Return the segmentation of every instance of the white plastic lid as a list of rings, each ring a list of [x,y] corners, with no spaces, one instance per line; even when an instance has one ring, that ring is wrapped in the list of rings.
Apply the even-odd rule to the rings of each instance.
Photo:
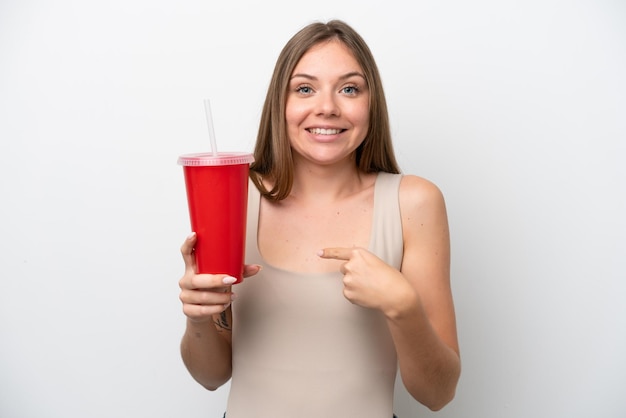
[[[185,154],[178,157],[178,165],[189,166],[217,166],[230,165],[249,164],[253,162],[254,158],[251,153],[235,152],[219,152],[217,156],[216,156],[209,152],[205,153],[201,153]]]

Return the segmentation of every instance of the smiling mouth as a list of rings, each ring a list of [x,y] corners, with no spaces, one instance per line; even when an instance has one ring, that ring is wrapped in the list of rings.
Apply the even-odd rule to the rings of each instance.
[[[335,135],[340,133],[344,131],[344,129],[332,129],[316,128],[312,128],[307,130],[312,134],[323,135]]]

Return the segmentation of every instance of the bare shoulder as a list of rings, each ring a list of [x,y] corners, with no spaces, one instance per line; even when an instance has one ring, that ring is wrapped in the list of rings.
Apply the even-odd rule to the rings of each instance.
[[[399,196],[400,204],[403,214],[407,214],[432,210],[437,211],[445,210],[445,205],[443,193],[437,185],[425,178],[413,175],[404,175],[400,185]]]
[[[448,263],[449,245],[449,228],[446,207],[443,195],[439,187],[429,180],[416,176],[404,176],[400,185],[399,198],[405,249],[403,269],[421,268],[427,264],[439,262],[441,267]]]

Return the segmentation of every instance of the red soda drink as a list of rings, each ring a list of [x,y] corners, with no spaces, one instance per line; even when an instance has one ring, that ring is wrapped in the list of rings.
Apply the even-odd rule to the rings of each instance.
[[[226,274],[236,278],[238,284],[242,279],[245,251],[249,165],[254,159],[252,154],[220,152],[216,155],[209,153],[186,154],[179,157],[178,164],[183,166],[191,228],[198,235],[194,250],[198,274]]]

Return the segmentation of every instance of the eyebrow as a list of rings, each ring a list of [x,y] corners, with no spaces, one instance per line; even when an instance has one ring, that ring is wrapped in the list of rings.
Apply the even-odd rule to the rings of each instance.
[[[365,81],[365,77],[362,73],[355,71],[342,75],[339,80],[342,80],[350,78],[356,76],[363,78]],[[304,73],[298,73],[293,75],[290,79],[291,80],[298,77],[305,78],[311,80],[317,80],[317,77]]]

